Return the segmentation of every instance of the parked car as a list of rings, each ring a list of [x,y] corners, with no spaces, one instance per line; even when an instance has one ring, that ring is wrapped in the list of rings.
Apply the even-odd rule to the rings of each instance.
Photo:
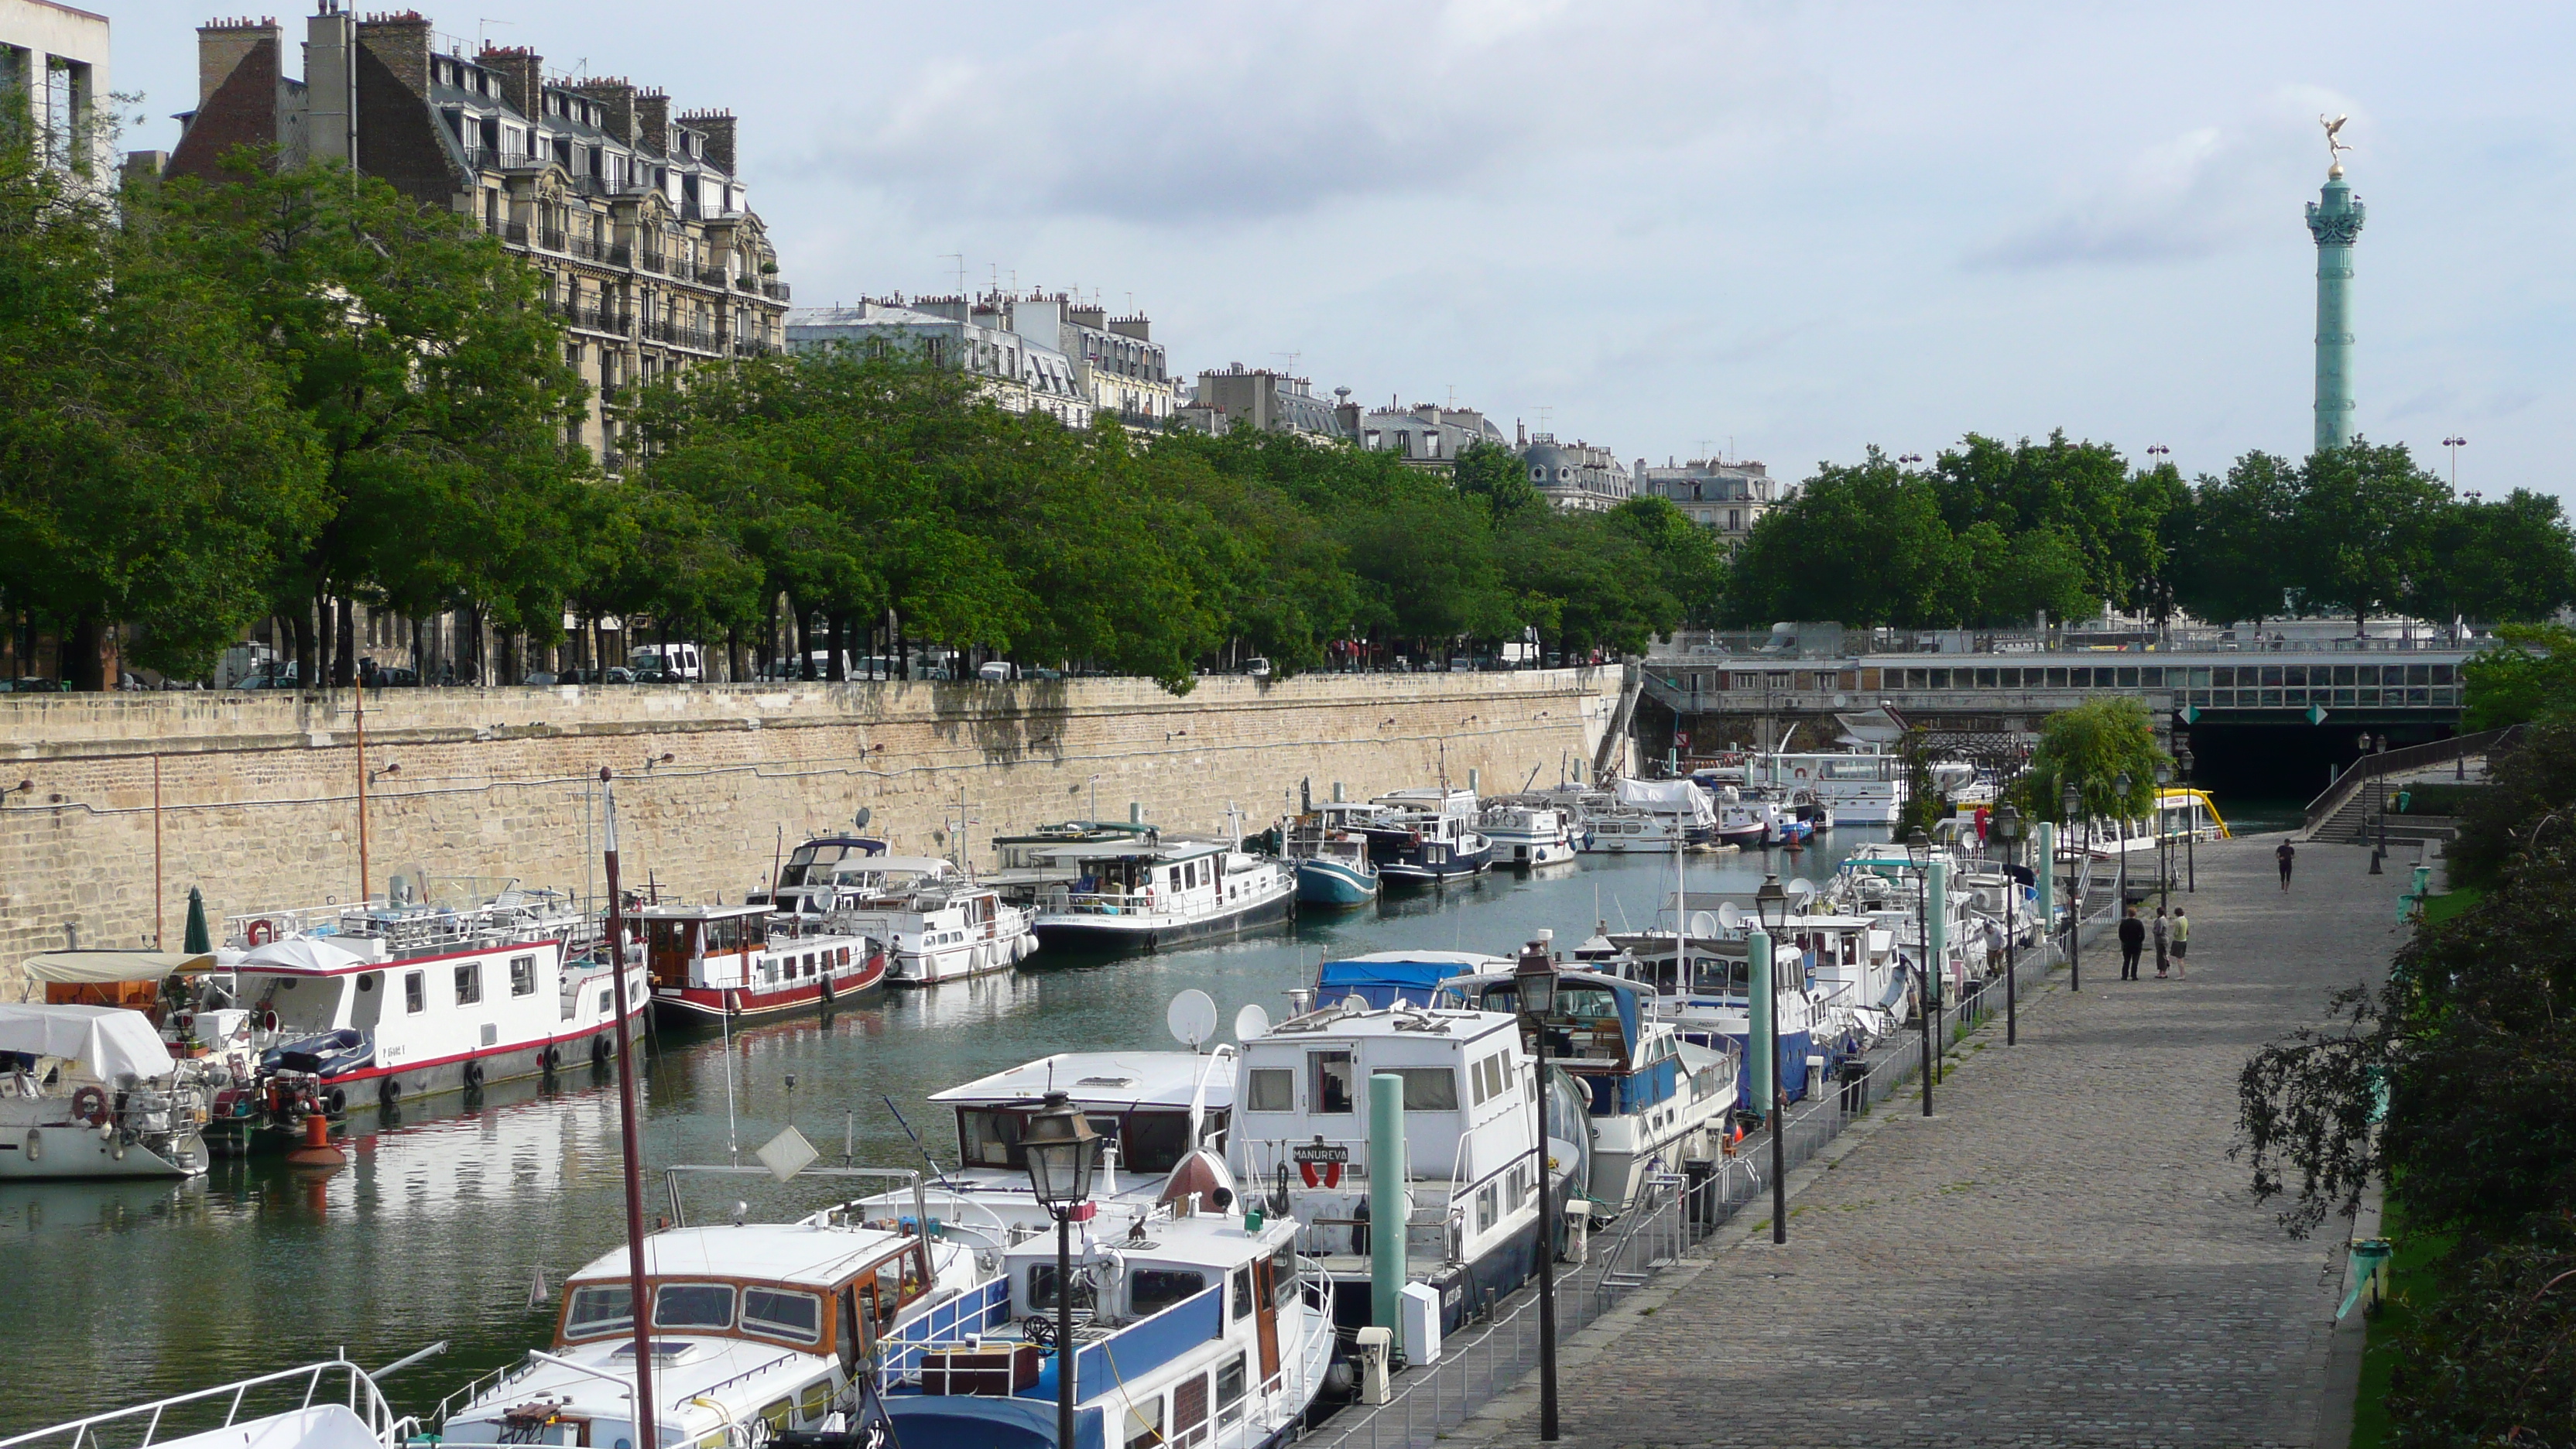
[[[1062,671],[1052,668],[1040,666],[1023,670],[1021,674],[1022,679],[1060,681],[1066,677]]]
[[[1254,656],[1247,661],[1246,672],[1251,678],[1258,680],[1267,680],[1272,677],[1273,667],[1270,660],[1261,656]]]
[[[540,670],[529,673],[523,680],[524,685],[543,687],[557,685],[558,677],[553,672]]]
[[[1008,661],[996,660],[986,662],[978,668],[977,677],[982,682],[1008,682],[1018,677],[1017,667]]]

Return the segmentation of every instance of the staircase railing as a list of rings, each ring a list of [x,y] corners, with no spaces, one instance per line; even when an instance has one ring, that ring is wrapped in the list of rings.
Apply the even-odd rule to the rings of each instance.
[[[2426,765],[2482,754],[2491,755],[2508,748],[2523,726],[2515,725],[2494,730],[2380,752],[2355,761],[2306,807],[2301,835],[2310,838],[2369,782]]]

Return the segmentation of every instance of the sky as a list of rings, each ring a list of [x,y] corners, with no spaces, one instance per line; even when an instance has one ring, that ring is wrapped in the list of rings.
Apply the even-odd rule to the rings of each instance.
[[[441,33],[537,49],[553,72],[620,76],[740,116],[741,167],[800,304],[991,285],[1082,291],[1149,315],[1176,368],[1280,367],[1366,400],[1449,401],[1656,463],[1716,452],[1802,479],[1821,461],[1938,450],[1966,435],[2097,438],[2137,458],[2159,444],[2186,473],[2220,472],[2248,449],[2303,455],[2312,435],[2315,250],[2302,221],[2328,161],[2318,114],[2349,114],[2347,175],[2370,212],[2355,260],[2356,399],[2364,437],[2405,443],[2446,473],[2455,435],[2459,487],[2576,496],[2572,253],[2576,216],[2576,110],[2565,103],[2564,57],[2576,51],[2576,6],[2529,4],[1876,4],[1635,0],[1374,0],[1370,3],[876,3],[479,0],[507,20],[424,5]],[[167,149],[195,92],[194,28],[210,14],[156,0],[114,6],[115,88],[144,95],[126,145]]]

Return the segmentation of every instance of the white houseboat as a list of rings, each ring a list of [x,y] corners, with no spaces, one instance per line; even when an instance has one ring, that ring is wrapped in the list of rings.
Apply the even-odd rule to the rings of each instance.
[[[652,1002],[660,1020],[677,1023],[775,1017],[857,998],[883,985],[886,956],[877,941],[843,930],[837,921],[773,913],[770,904],[735,905],[642,905],[624,914],[630,941],[641,944],[651,982]]]
[[[828,873],[779,892],[778,908],[802,924],[881,942],[886,955],[886,985],[921,986],[1009,969],[1038,949],[1030,911],[1003,901],[995,888],[979,883],[947,857],[845,855]]]
[[[199,1130],[209,1108],[197,1061],[174,1061],[150,1021],[140,1012],[111,1006],[0,1004],[0,1180],[56,1178],[185,1177],[205,1172],[209,1156]]]
[[[1515,796],[1486,801],[1479,816],[1479,831],[1493,844],[1493,864],[1525,869],[1568,862],[1576,858],[1573,810],[1541,796]]]
[[[1086,953],[1145,951],[1196,940],[1227,936],[1290,917],[1295,899],[1295,873],[1281,861],[1251,855],[1224,841],[1167,837],[1152,826],[1105,827],[1076,824],[1030,836],[997,839],[1002,867],[989,881],[1009,899],[1032,907],[1034,929],[1042,946]]]

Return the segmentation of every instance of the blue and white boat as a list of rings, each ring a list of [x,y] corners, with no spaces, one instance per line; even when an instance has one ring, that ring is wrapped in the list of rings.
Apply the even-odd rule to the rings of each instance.
[[[1670,930],[1612,936],[1620,955],[1598,964],[1598,970],[1632,981],[1652,992],[1654,1016],[1677,1027],[1683,1042],[1733,1051],[1740,1062],[1752,1057],[1749,946],[1742,932],[1721,930],[1720,934],[1687,933],[1678,940]],[[1810,1059],[1816,1048],[1817,1005],[1794,955],[1778,956],[1779,1071],[1791,1102],[1806,1095]],[[1751,1110],[1749,1072],[1740,1077],[1736,1102]]]
[[[1288,824],[1282,832],[1282,855],[1296,871],[1296,898],[1300,904],[1343,906],[1364,904],[1378,897],[1382,881],[1361,823],[1379,814],[1377,806],[1352,802],[1330,802]]]
[[[1438,787],[1399,790],[1375,799],[1378,812],[1362,828],[1382,879],[1395,883],[1430,884],[1482,874],[1492,865],[1493,844],[1479,829],[1480,808],[1474,791]]]
[[[1579,1080],[1587,1092],[1591,1140],[1589,1190],[1594,1218],[1606,1221],[1629,1209],[1653,1172],[1681,1172],[1686,1164],[1710,1162],[1716,1155],[1707,1130],[1738,1103],[1739,1051],[1687,1042],[1674,1024],[1657,1018],[1655,993],[1636,982],[1576,967],[1560,970],[1555,1001],[1544,1023],[1549,1061]],[[1459,1004],[1490,1012],[1518,1012],[1518,991],[1509,970],[1454,980],[1445,989]],[[1545,940],[1528,949],[1545,951]]]
[[[1513,958],[1458,951],[1381,951],[1321,963],[1314,1002],[1327,1007],[1337,1007],[1354,994],[1370,1009],[1384,1009],[1403,1002],[1426,1007],[1439,999],[1444,985],[1460,978],[1509,969]]]
[[[1480,830],[1492,843],[1494,864],[1527,870],[1576,860],[1574,810],[1544,796],[1526,795],[1486,801],[1480,817]]]

